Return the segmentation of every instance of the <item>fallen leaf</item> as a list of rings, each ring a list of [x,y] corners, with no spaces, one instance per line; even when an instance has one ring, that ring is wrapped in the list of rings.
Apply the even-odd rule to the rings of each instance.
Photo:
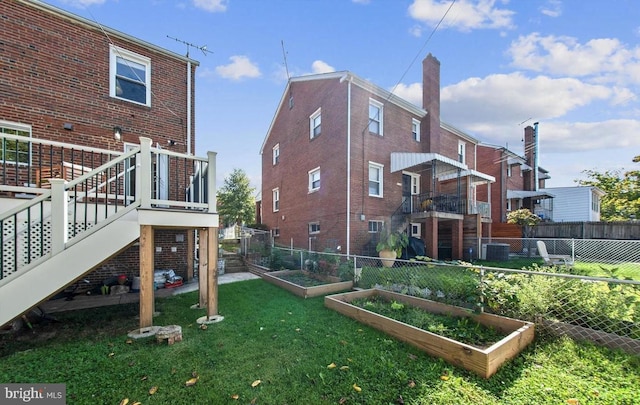
[[[125,343],[128,344],[133,344],[133,340],[131,339],[127,339]]]
[[[349,368],[349,366],[342,366],[341,365],[340,370],[348,370]]]
[[[156,386],[154,386],[149,389],[149,394],[151,395],[155,394],[158,390],[158,387]]]
[[[198,373],[196,371],[192,371],[191,376],[195,378],[199,377],[198,376]]]
[[[341,344],[344,346],[348,344],[348,342],[344,340],[341,340],[340,343]]]
[[[116,355],[114,354],[116,353],[112,352],[108,354],[108,358],[109,356],[110,358]]]
[[[362,390],[362,388],[358,386],[358,385],[354,383],[353,385],[353,389],[357,392],[361,392]]]
[[[341,405],[345,404],[347,400],[347,398],[343,397],[341,399],[340,397],[339,404]]]
[[[231,396],[232,399],[237,400],[239,399],[239,395],[237,394],[235,394]]]
[[[441,375],[440,378],[441,380],[445,381],[449,380],[450,377],[447,375]]]
[[[408,387],[411,388],[415,387],[416,383],[415,385],[415,381],[411,380],[410,380],[408,384]]]
[[[400,405],[404,405],[405,403],[403,398],[401,394],[396,402]]]
[[[579,405],[580,403],[578,399],[576,398],[570,398],[566,400],[566,403],[570,405]]]
[[[409,359],[414,360],[418,359],[417,358],[417,356],[412,354],[408,354]]]
[[[201,324],[200,329],[203,330],[207,330],[208,326],[205,324]]]
[[[328,369],[332,369],[336,367],[336,364],[332,362],[332,363],[327,366]]]
[[[594,396],[597,397],[599,396],[599,391],[595,389],[590,393]]]
[[[143,404],[139,401],[137,401],[132,404],[133,405],[139,405]]]
[[[146,376],[141,377],[141,381],[144,381],[148,379],[148,376],[144,375]]]
[[[301,329],[300,328],[296,328],[295,330],[296,332],[300,332]]]
[[[129,403],[129,399],[127,398],[123,398],[125,399],[121,400],[120,405],[127,405]]]
[[[261,383],[261,380],[257,379],[259,380],[256,380],[250,385],[255,388],[256,387]]]
[[[250,403],[251,405],[255,405],[256,401],[257,401],[257,397],[256,397],[252,399]]]
[[[190,379],[185,382],[185,386],[192,386],[196,384],[198,380],[198,377],[195,377]]]

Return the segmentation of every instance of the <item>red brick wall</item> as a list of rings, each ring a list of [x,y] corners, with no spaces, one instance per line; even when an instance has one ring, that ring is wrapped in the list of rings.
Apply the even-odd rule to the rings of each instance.
[[[347,138],[347,96],[348,82],[333,79],[291,83],[290,92],[295,103],[292,109],[288,108],[288,94],[286,95],[263,149],[262,207],[263,221],[268,227],[280,229],[279,243],[288,245],[293,237],[295,247],[308,248],[309,237],[313,236],[312,249],[319,250],[341,246],[345,250],[347,218],[346,208]],[[351,91],[351,202],[349,210],[352,240],[352,251],[358,251],[369,239],[368,220],[389,221],[390,215],[401,205],[401,172],[390,173],[390,151],[423,152],[426,145],[414,141],[411,134],[412,118],[418,118],[407,111],[352,84]],[[370,97],[384,104],[383,137],[368,132],[368,111]],[[369,161],[384,165],[383,178],[383,198],[370,197],[368,191],[368,173]],[[322,110],[322,134],[316,138],[309,140],[309,118],[320,106]],[[321,168],[321,188],[316,192],[308,193],[308,171],[317,167]],[[280,191],[280,211],[273,213],[272,190],[277,187]],[[272,163],[272,149],[277,143],[280,148],[280,161],[275,167]],[[320,222],[320,234],[309,235],[308,223]],[[365,221],[359,220],[364,213]]]
[[[98,29],[17,1],[2,1],[0,5],[0,13],[4,33],[1,46],[2,73],[0,77],[0,119],[31,125],[33,137],[121,151],[124,145],[113,138],[113,126],[120,126],[123,131],[122,141],[137,144],[139,136],[147,136],[164,147],[169,139],[178,142],[171,150],[186,153],[186,71],[186,61],[158,52],[110,33],[108,37]],[[151,59],[151,108],[109,97],[109,40],[118,46]],[[63,130],[63,123],[73,123],[73,131]],[[195,128],[192,127],[191,140],[193,146],[195,139]],[[190,74],[195,78],[195,63]]]
[[[0,119],[32,126],[32,137],[118,151],[124,151],[123,142],[138,144],[140,136],[148,137],[161,146],[167,147],[169,139],[177,142],[170,150],[185,153],[187,149],[187,62],[175,55],[158,51],[110,32],[108,38],[100,29],[61,15],[44,10],[39,7],[17,1],[0,1],[0,18],[3,34],[0,40]],[[151,107],[109,97],[109,49],[110,41],[117,46],[151,59]],[[164,252],[156,255],[157,266],[172,268],[186,277],[186,236],[184,243],[175,243],[175,234],[187,232],[160,230],[156,232],[156,246],[161,246]],[[102,265],[89,277],[97,282],[116,274],[136,275],[139,267],[138,246],[132,246],[115,259]],[[194,118],[195,104],[194,93],[196,61],[191,66],[192,91],[190,115]],[[115,141],[113,134],[113,126],[122,127],[122,141]],[[172,197],[183,193],[184,183],[169,192]],[[195,126],[192,121],[191,139],[192,151],[195,151]],[[63,129],[64,123],[73,124],[73,131]],[[171,253],[171,246],[177,246],[177,252]]]
[[[154,232],[154,249],[161,248],[161,252],[155,251],[154,256],[154,270],[164,270],[173,269],[177,275],[182,276],[185,282],[187,279],[187,232],[193,232],[193,230],[178,230],[156,229]],[[136,243],[108,262],[101,265],[85,278],[89,279],[93,285],[100,286],[106,280],[124,273],[131,281],[135,276],[139,276],[139,251],[138,244]],[[177,235],[182,235],[182,242],[176,242]],[[176,249],[176,252],[172,252],[172,247]]]

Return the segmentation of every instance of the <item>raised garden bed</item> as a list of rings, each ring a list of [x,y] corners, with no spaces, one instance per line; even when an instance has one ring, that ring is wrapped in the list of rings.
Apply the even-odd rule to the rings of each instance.
[[[352,289],[353,287],[353,281],[342,281],[337,277],[320,275],[303,270],[284,270],[282,271],[268,272],[261,274],[264,280],[271,283],[279,286],[291,292],[296,295],[304,298],[311,297],[315,297]]]
[[[534,323],[527,322],[490,314],[476,314],[468,309],[444,304],[429,300],[377,289],[370,289],[325,296],[325,306],[413,345],[430,354],[442,358],[452,364],[466,369],[486,378],[495,374],[502,364],[518,355],[534,338]],[[367,310],[351,304],[351,301],[362,298],[379,298],[422,309],[430,313],[460,318],[468,318],[482,325],[493,328],[505,335],[505,337],[487,347],[482,348],[439,335]]]

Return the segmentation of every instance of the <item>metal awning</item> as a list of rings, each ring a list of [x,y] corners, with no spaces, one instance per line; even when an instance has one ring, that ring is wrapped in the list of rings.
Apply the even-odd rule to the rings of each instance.
[[[482,184],[488,182],[492,183],[495,182],[495,177],[475,170],[470,169],[464,170],[460,172],[460,177],[470,177],[470,183],[474,185]],[[457,178],[457,174],[452,173],[444,176],[438,176],[438,180],[443,181],[447,180],[451,180]]]
[[[455,160],[436,153],[401,153],[395,152],[391,154],[391,173],[399,171],[423,164],[436,166],[436,174],[438,178],[453,174],[457,174],[459,170],[469,170],[466,164],[461,163]]]
[[[545,191],[537,191],[515,190],[507,190],[507,199],[513,199],[536,198],[543,199],[552,198],[556,196]]]

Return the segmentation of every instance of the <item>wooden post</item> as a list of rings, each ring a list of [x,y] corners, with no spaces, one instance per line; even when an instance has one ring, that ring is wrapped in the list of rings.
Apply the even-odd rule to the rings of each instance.
[[[153,323],[154,301],[154,230],[152,225],[141,225],[140,228],[140,284],[140,329],[144,328],[151,327]]]
[[[199,308],[205,308],[207,304],[207,291],[209,258],[208,247],[208,228],[201,229],[198,229],[199,263]]]
[[[208,246],[208,259],[209,257],[207,292],[207,315],[210,319],[213,316],[218,315],[218,228],[212,227],[208,229],[209,236],[207,240]]]
[[[194,252],[195,244],[194,229],[187,229],[187,259],[186,257],[187,263],[187,282],[189,282],[193,279],[194,275]]]

